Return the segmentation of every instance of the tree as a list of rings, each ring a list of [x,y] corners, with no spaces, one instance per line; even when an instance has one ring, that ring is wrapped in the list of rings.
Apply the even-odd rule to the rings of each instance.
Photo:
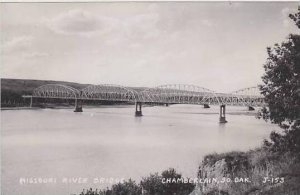
[[[177,173],[175,169],[171,168],[167,170],[166,170],[161,173],[161,175],[156,174],[152,174],[148,177],[144,178],[141,182],[141,185],[145,191],[145,195],[185,195],[190,194],[193,190],[195,186],[193,183],[185,183],[183,178],[181,174]],[[165,182],[169,179],[171,182]]]
[[[174,193],[178,194],[182,194],[180,193],[180,189],[181,185],[183,185],[182,183],[170,182],[172,183],[165,183],[164,186],[164,190],[166,195],[173,195]],[[175,179],[176,180],[182,178],[181,174],[178,174],[175,169],[171,168],[162,172],[162,179],[163,177],[166,181],[167,179],[171,180]]]
[[[126,181],[123,183],[114,184],[112,187],[111,191],[111,195],[141,195],[142,193],[142,191],[139,185],[134,182],[133,180],[129,179],[130,180]]]
[[[271,148],[274,151],[286,152],[287,151],[300,153],[300,34],[290,34],[287,40],[280,44],[276,44],[273,48],[267,47],[268,58],[266,64],[264,65],[265,73],[262,78],[264,84],[260,86],[260,90],[265,97],[265,100],[268,105],[269,109],[264,108],[262,111],[262,117],[271,121],[286,130],[283,135],[273,132],[270,137],[272,142],[265,142],[267,146]],[[296,24],[300,30],[300,6],[298,9],[298,13],[288,15]]]
[[[143,188],[144,191],[145,189],[146,194],[153,195],[162,195],[164,191],[163,187],[164,188],[162,181],[162,177],[156,173],[154,174],[149,174],[151,175],[147,177],[142,179],[141,184],[141,185]]]
[[[294,14],[290,14],[289,17],[295,22],[299,29],[300,27],[300,7],[299,5],[298,10],[299,12]]]

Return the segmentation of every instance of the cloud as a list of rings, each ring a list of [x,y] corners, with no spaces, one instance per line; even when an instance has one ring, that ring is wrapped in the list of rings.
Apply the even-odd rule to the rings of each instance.
[[[131,48],[136,48],[135,46],[139,45],[140,46],[151,41],[156,39],[165,33],[158,27],[158,23],[161,19],[159,13],[146,13],[144,14],[140,14],[132,16],[129,16],[121,18],[114,18],[115,24],[114,28],[110,32],[105,38],[104,42],[108,45],[113,46],[126,45],[131,47],[133,43],[136,45]]]
[[[213,22],[207,19],[203,19],[205,20],[201,20],[201,23],[202,25],[210,27],[214,25]]]
[[[160,31],[157,27],[157,24],[160,18],[159,19],[159,14],[155,13],[149,13],[147,14],[142,14],[127,18],[126,19],[122,21],[123,27],[124,27],[126,36],[131,39],[148,39],[155,38],[160,35]]]
[[[8,41],[4,42],[2,46],[1,47],[1,51],[5,56],[9,56],[10,57],[15,58],[19,57],[27,59],[33,59],[38,58],[45,57],[49,56],[49,54],[45,52],[37,51],[32,51],[34,47],[34,43],[35,39],[33,36],[17,36],[19,37],[15,37]]]
[[[70,10],[52,18],[43,19],[43,21],[49,29],[58,34],[73,35],[86,36],[88,37],[96,35],[105,35],[105,41],[110,44],[117,44],[120,42],[136,39],[136,40],[143,39],[150,39],[159,36],[160,32],[158,28],[157,29],[157,24],[160,19],[159,14],[154,12],[119,18],[117,17],[111,17],[93,14],[93,13],[82,10],[75,9],[77,10]]]
[[[29,59],[36,58],[47,57],[50,55],[48,53],[44,52],[38,52],[34,51],[36,52],[31,52],[23,53],[23,57],[26,58],[31,58]]]
[[[51,19],[44,19],[44,21],[49,28],[56,33],[63,34],[71,34],[88,36],[92,35],[96,33],[106,33],[110,32],[115,25],[114,25],[116,21],[114,19],[106,17],[101,17],[94,15],[91,13],[86,11],[80,10],[70,10],[65,13],[63,13]]]
[[[293,9],[286,7],[281,10],[281,14],[282,18],[283,26],[287,28],[292,26],[294,25],[293,21],[289,18],[289,14],[296,13],[297,10],[295,9]]]
[[[281,12],[282,16],[285,17],[289,15],[291,13],[292,13],[293,10],[287,7],[286,7],[282,9]]]
[[[19,37],[15,37],[8,41],[4,42],[2,46],[1,47],[1,51],[4,53],[16,52],[24,50],[29,47],[30,47],[34,39],[34,37],[30,36],[17,36]]]
[[[293,26],[294,24],[291,19],[287,18],[283,20],[283,26],[287,28]]]

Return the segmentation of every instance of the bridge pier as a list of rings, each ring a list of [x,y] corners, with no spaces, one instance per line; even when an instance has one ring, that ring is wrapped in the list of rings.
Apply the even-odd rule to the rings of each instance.
[[[254,107],[250,106],[248,106],[248,110],[251,111],[255,110]]]
[[[135,111],[135,116],[138,117],[142,116],[142,103],[140,102],[136,102],[135,105],[136,110]]]
[[[204,108],[210,108],[209,104],[204,104],[204,106],[203,104]]]
[[[225,105],[220,105],[220,115],[219,122],[222,123],[226,123],[227,121],[226,122],[225,109]]]
[[[82,101],[77,99],[75,99],[75,108],[74,112],[83,112],[82,105]]]

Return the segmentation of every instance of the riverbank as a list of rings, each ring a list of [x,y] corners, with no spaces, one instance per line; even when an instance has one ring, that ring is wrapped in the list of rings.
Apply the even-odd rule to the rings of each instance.
[[[300,194],[300,162],[293,153],[282,153],[282,154],[270,152],[267,148],[264,147],[246,152],[234,152],[206,155],[203,160],[199,168],[198,177],[201,178],[214,178],[219,182],[215,182],[203,184],[198,184],[195,189],[190,195],[241,195],[245,194],[250,195],[296,195]]]
[[[46,106],[44,107],[1,107],[1,110],[29,110],[46,109],[74,109],[74,106]],[[83,109],[85,108],[87,109],[94,108],[127,108],[135,106],[132,104],[120,105],[114,104],[116,105],[85,105],[84,104]],[[144,105],[144,107],[152,107],[152,105]]]
[[[181,175],[176,173],[175,169],[170,169],[174,174],[162,174],[161,176],[157,174],[151,174],[140,182],[131,180],[121,183],[113,185],[110,189],[100,190],[87,189],[82,191],[79,195],[87,195],[95,193],[103,194],[121,194],[125,192],[134,195],[138,195],[142,194],[147,195],[170,195],[174,194],[183,195],[267,195],[300,195],[300,164],[294,155],[288,153],[283,155],[278,156],[270,153],[264,147],[246,152],[233,152],[218,154],[213,154],[205,156],[203,162],[199,168],[198,179],[195,188],[194,185],[196,183],[185,182]],[[170,181],[170,183],[165,183],[165,181]],[[192,180],[185,178],[189,181]]]
[[[73,105],[68,106],[52,105],[45,105],[42,107],[43,106],[35,107],[1,107],[1,110],[28,110],[47,109],[74,109]],[[134,104],[115,104],[113,105],[83,105],[83,109],[98,108],[129,108],[134,106]],[[253,116],[257,116],[257,110],[251,111],[246,110],[246,106],[244,110],[233,110],[227,109],[226,114],[229,115],[238,115]],[[216,110],[209,111],[211,108],[207,110],[208,112],[193,112],[195,111],[187,112],[175,112],[178,113],[186,114],[213,115],[219,115],[218,109]],[[154,105],[144,104],[143,107],[166,107],[163,105]],[[169,107],[178,106],[182,106],[180,105],[173,105]],[[199,107],[201,107],[202,108],[200,104]],[[238,107],[234,107],[232,108],[236,108]]]
[[[1,107],[1,111],[4,110],[2,111],[7,110],[34,110],[41,109],[43,108],[35,107]]]
[[[82,191],[79,195],[86,195],[95,193],[104,194],[121,194],[125,192],[134,195],[138,195],[142,194],[147,195],[169,195],[173,194],[184,195],[268,195],[300,195],[300,164],[292,154],[287,154],[278,156],[271,154],[264,148],[253,150],[246,152],[234,152],[218,154],[213,154],[205,156],[203,161],[199,169],[198,179],[195,188],[193,183],[185,182],[177,182],[185,180],[174,169],[170,169],[174,174],[162,174],[161,176],[157,174],[150,174],[150,177],[144,179],[140,183],[132,180],[113,185],[110,189],[100,190],[87,189]],[[169,179],[170,183],[163,183]]]

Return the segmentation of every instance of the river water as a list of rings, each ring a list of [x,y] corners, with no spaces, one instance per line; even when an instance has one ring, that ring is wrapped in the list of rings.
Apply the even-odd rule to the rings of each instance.
[[[218,106],[205,109],[201,106],[191,105],[173,105],[168,107],[143,107],[143,117],[134,117],[134,106],[113,107],[85,108],[83,113],[74,113],[72,109],[11,110],[1,111],[2,162],[1,179],[1,187],[2,195],[64,195],[77,194],[84,188],[101,188],[111,185],[111,183],[123,178],[131,178],[137,181],[151,173],[160,172],[168,168],[173,167],[185,177],[196,177],[198,167],[204,155],[215,152],[238,151],[245,151],[260,146],[263,139],[268,137],[272,130],[278,130],[277,126],[269,124],[261,120],[256,119],[245,107],[227,107],[227,124],[218,124],[219,112]],[[39,184],[20,184],[20,180],[26,178],[56,178],[56,183],[51,182]],[[106,179],[100,184],[94,183],[97,178]],[[81,178],[81,184],[76,183],[76,178]],[[67,177],[69,182],[63,179]]]

